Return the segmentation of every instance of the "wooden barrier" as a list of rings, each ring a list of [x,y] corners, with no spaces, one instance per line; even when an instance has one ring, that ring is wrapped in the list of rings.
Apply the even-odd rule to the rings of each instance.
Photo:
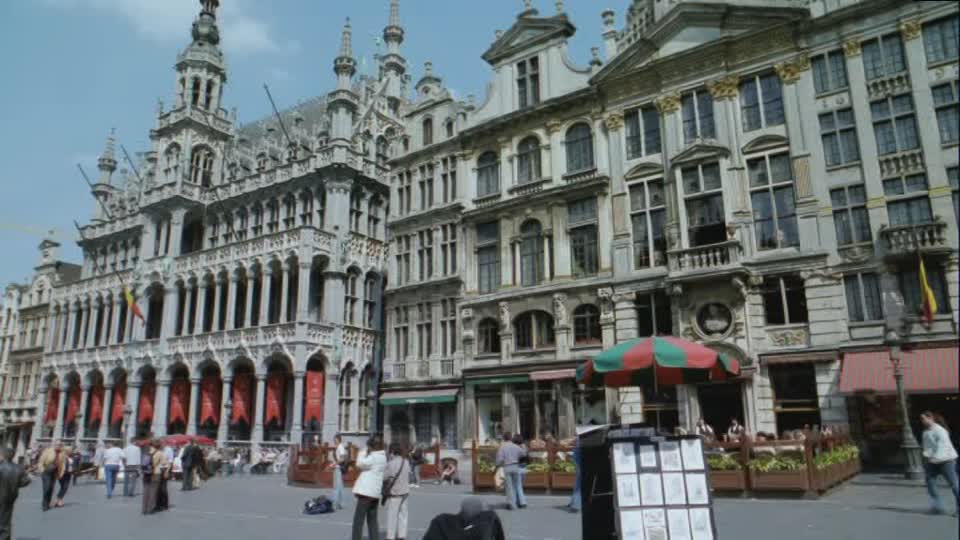
[[[336,465],[334,457],[335,447],[324,443],[322,445],[303,448],[297,445],[292,446],[290,452],[290,462],[288,468],[288,483],[307,487],[326,488],[333,488],[333,469]],[[354,464],[360,449],[349,443],[347,447],[349,465],[343,479],[344,487],[352,487],[359,473]]]

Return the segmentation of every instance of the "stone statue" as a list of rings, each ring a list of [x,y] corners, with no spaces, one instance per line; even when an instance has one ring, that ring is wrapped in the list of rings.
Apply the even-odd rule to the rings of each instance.
[[[553,306],[555,319],[557,326],[567,325],[567,314],[565,304],[566,295],[559,293],[553,295]]]
[[[724,334],[731,327],[732,318],[730,310],[722,304],[716,303],[710,303],[701,308],[698,323],[702,331],[709,336],[716,336]]]
[[[504,328],[510,328],[510,319],[509,304],[505,301],[501,301],[499,304],[499,311],[501,326]]]

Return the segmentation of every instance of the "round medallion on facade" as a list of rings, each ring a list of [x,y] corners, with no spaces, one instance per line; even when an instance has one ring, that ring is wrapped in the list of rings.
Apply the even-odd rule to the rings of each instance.
[[[725,337],[729,332],[732,326],[732,312],[726,305],[716,302],[703,304],[699,309],[696,318],[698,329],[705,336],[710,339],[719,339]]]

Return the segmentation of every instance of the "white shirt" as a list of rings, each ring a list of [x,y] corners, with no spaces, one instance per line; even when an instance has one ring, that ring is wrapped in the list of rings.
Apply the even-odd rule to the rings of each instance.
[[[117,447],[110,447],[103,453],[103,462],[104,466],[109,466],[114,465],[119,466],[123,465],[124,451]]]
[[[957,459],[958,455],[956,450],[953,446],[948,431],[943,427],[938,424],[935,424],[923,432],[922,440],[923,456],[930,462],[936,464],[948,462]]]
[[[335,452],[335,457],[337,462],[342,462],[346,461],[347,457],[347,451],[345,445],[342,443],[336,447]]]
[[[127,467],[139,467],[141,459],[141,452],[140,448],[135,445],[131,444],[125,447],[123,451]]]
[[[352,493],[358,495],[362,495],[376,499],[380,499],[384,473],[387,462],[385,452],[382,450],[371,452],[369,450],[358,456],[357,465],[361,472],[354,485]]]
[[[167,446],[163,450],[168,462],[172,464],[174,462],[175,456],[174,451],[172,447]]]

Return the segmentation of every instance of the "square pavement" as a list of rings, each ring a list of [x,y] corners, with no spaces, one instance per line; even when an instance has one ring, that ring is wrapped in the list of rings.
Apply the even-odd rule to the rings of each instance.
[[[324,540],[349,539],[353,506],[352,496],[346,491],[346,509],[332,514],[309,516],[302,514],[303,502],[325,491],[288,487],[281,476],[242,476],[214,478],[199,490],[181,493],[179,483],[170,482],[171,511],[149,516],[140,515],[140,498],[126,499],[119,495],[107,501],[103,484],[84,481],[70,489],[63,508],[43,513],[40,508],[40,478],[21,491],[14,513],[14,539],[26,540],[68,538],[72,540],[112,540],[116,539],[159,540],[183,539],[193,537],[211,540],[310,538]],[[954,515],[926,516],[926,491],[921,484],[908,483],[889,475],[862,475],[854,481],[819,500],[745,499],[718,498],[715,502],[719,540],[790,540],[813,539],[850,540],[957,540],[959,523]],[[516,511],[498,510],[510,540],[575,540],[580,538],[580,516],[562,510],[569,497],[528,494],[529,508]],[[422,486],[410,495],[410,539],[420,539],[434,514],[458,511],[461,500],[470,494],[467,486]],[[480,497],[490,504],[502,504],[503,496],[488,494]],[[944,488],[943,493],[949,511],[954,509],[952,495]],[[381,511],[380,522],[385,526],[385,515]]]

